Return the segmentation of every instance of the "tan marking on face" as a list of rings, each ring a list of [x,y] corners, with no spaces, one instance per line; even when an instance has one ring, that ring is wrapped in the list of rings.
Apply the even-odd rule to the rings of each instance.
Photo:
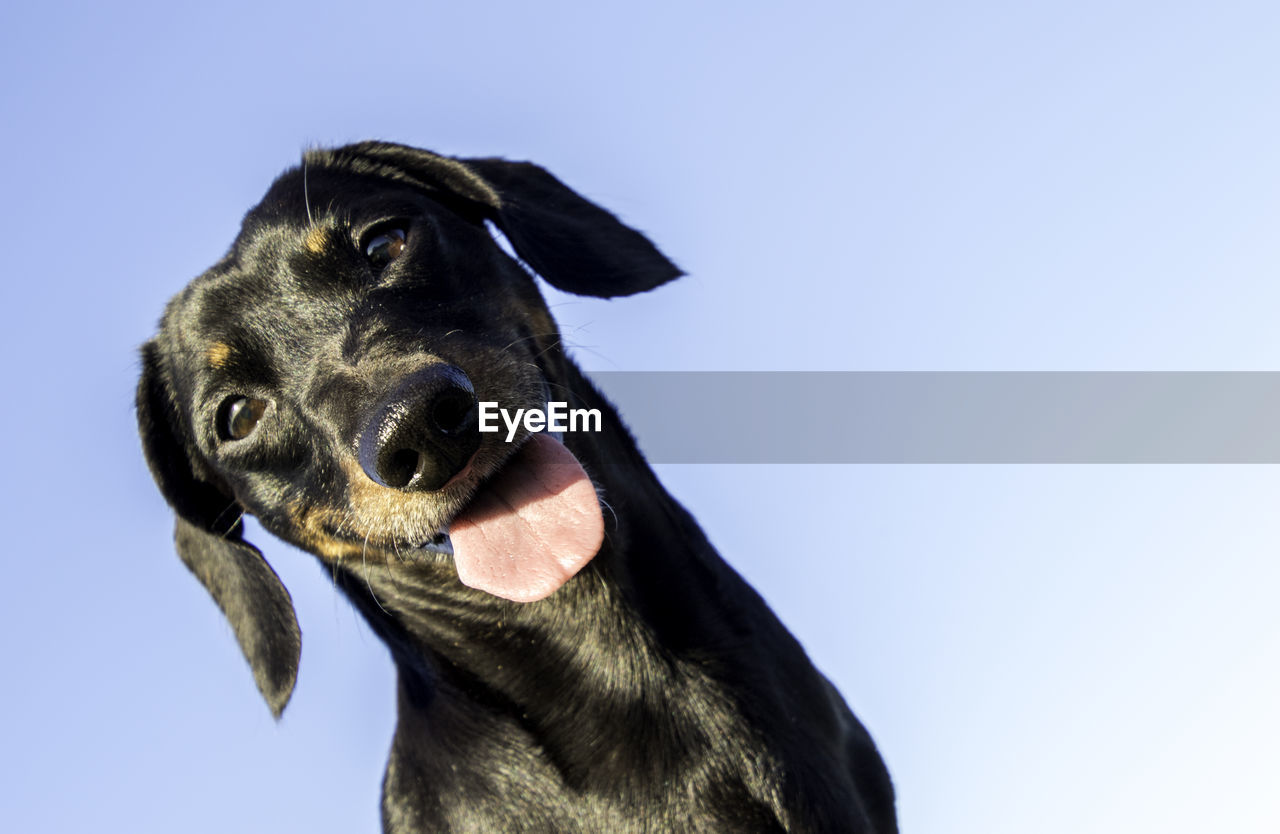
[[[368,477],[355,459],[344,456],[341,463],[348,480],[350,505],[359,517],[367,518],[392,519],[405,513],[406,504],[410,501],[404,492],[377,484]]]
[[[330,240],[328,228],[321,226],[315,226],[311,228],[306,237],[305,244],[307,250],[315,254],[321,254],[328,248]]]
[[[286,513],[304,547],[310,552],[324,559],[337,562],[350,558],[360,558],[366,561],[382,562],[385,558],[385,550],[365,537],[363,531],[356,529],[350,522],[348,515],[330,508],[308,506],[292,501],[286,508]],[[329,531],[345,526],[360,542],[335,539]]]
[[[308,535],[304,537],[308,551],[325,560],[339,563],[349,559],[360,559],[367,564],[370,563],[379,564],[385,561],[385,551],[370,545],[365,545],[334,539],[326,535]]]
[[[207,351],[206,356],[208,363],[215,368],[221,368],[225,367],[232,354],[232,349],[228,344],[221,342],[216,342]]]

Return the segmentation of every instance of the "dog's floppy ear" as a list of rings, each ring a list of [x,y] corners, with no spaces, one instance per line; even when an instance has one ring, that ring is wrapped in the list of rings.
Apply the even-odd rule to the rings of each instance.
[[[456,159],[395,143],[362,142],[328,152],[327,157],[355,170],[405,180],[445,191],[499,226],[522,259],[553,286],[575,294],[602,297],[624,296],[652,289],[683,274],[642,234],[620,222],[613,214],[581,196],[537,165],[494,158]]]
[[[541,167],[531,163],[489,158],[460,160],[481,177],[497,192],[501,200],[493,219],[525,262],[555,287],[575,294],[602,297],[623,296],[649,290],[680,276],[682,272],[643,235],[619,221],[614,215],[578,194]]]
[[[137,393],[137,416],[146,460],[161,491],[177,515],[175,541],[179,556],[205,587],[226,616],[251,667],[258,687],[277,719],[290,698],[296,679],[300,653],[300,631],[289,593],[258,550],[242,538],[242,522],[233,498],[195,474],[187,446],[181,439],[181,417],[165,384],[156,342],[148,342],[143,349],[143,369]]]

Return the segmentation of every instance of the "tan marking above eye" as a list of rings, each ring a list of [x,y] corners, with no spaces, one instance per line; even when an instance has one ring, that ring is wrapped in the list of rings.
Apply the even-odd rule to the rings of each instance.
[[[232,349],[228,344],[221,342],[217,342],[208,348],[206,355],[207,360],[210,365],[215,368],[221,368],[225,367],[232,353]]]
[[[329,231],[326,227],[320,226],[315,226],[310,229],[307,235],[305,242],[306,249],[311,252],[317,254],[323,253],[329,247]]]

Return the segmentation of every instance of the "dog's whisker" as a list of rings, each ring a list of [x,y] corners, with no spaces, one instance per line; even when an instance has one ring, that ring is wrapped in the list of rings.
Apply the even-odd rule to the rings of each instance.
[[[238,515],[226,528],[221,534],[221,538],[226,539],[243,519],[245,510],[233,499],[226,507],[215,516],[211,525],[212,529],[217,529],[225,515],[229,512],[239,508],[240,511]]]
[[[391,550],[391,554],[397,562],[403,564],[405,560],[402,556],[400,549],[400,542],[402,538],[407,537],[406,523],[398,516],[393,519],[389,540]]]
[[[614,528],[617,529],[619,525],[619,521],[617,513],[609,502],[605,499],[601,490],[597,490],[597,500],[601,507],[607,510],[613,518],[614,524]]]
[[[556,348],[560,346],[561,342],[558,338],[554,343],[548,346],[533,357],[535,361],[541,358]]]
[[[362,551],[363,576],[371,597],[380,610],[389,616],[390,614],[378,598],[376,592],[374,591],[370,580],[367,554],[369,535],[366,534]]]
[[[308,167],[305,153],[302,160],[302,174],[304,198],[304,203],[309,227],[315,226],[310,204],[308,181]]]
[[[593,346],[587,345],[583,343],[574,343],[568,346],[574,351],[581,351],[586,352],[603,360],[608,363],[616,369],[620,367],[615,360],[606,354],[598,350]]]
[[[553,336],[555,336],[555,343],[559,343],[559,338],[553,334],[527,334],[529,335],[519,336],[514,339],[501,349],[503,352],[507,352],[520,343],[528,341],[535,341]]]

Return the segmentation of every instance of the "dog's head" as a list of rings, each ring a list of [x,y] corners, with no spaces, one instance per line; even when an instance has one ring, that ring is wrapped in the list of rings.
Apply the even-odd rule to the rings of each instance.
[[[177,516],[176,549],[228,617],[268,704],[278,716],[292,692],[301,647],[290,595],[258,551],[242,538],[242,515],[250,512],[275,534],[330,561],[452,556],[463,582],[510,599],[529,602],[550,594],[595,555],[603,531],[593,488],[573,456],[550,436],[478,432],[477,404],[490,401],[510,410],[545,406],[564,360],[555,325],[529,273],[497,245],[486,224],[498,227],[524,263],[560,290],[605,298],[649,290],[680,273],[649,241],[536,166],[495,159],[458,160],[399,145],[370,142],[306,154],[303,165],[282,175],[248,216],[228,255],[171,301],[156,336],[144,346],[137,403],[140,432],[151,472]]]

